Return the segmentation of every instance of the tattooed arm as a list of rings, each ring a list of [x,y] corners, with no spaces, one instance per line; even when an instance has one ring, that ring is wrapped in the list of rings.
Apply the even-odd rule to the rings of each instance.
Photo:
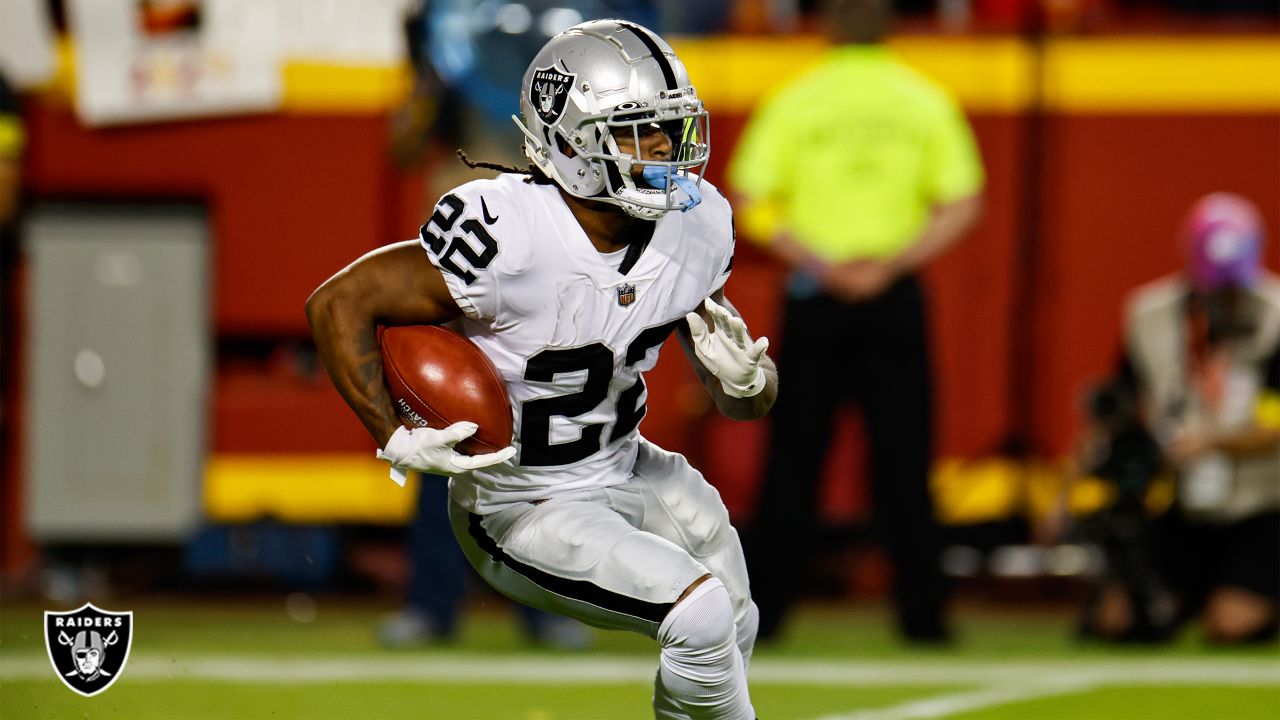
[[[321,358],[335,386],[380,447],[385,447],[388,439],[400,424],[383,381],[381,354],[376,332],[378,325],[436,324],[461,315],[438,271],[431,263],[417,241],[407,241],[385,247],[367,254],[322,284],[306,302],[306,315]]]

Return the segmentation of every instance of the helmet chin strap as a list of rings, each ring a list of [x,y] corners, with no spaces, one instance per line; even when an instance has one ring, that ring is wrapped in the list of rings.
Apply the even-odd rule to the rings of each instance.
[[[642,170],[642,178],[653,187],[663,191],[667,191],[671,182],[686,195],[686,199],[682,202],[679,208],[681,212],[686,212],[702,202],[700,191],[695,183],[681,175],[671,173],[668,168],[660,166],[645,166]]]

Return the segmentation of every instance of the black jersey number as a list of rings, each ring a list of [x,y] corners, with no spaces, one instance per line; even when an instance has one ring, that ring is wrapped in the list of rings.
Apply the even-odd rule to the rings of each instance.
[[[601,342],[577,348],[543,350],[528,360],[524,377],[525,381],[550,382],[559,374],[586,371],[586,379],[578,392],[527,401],[522,405],[520,437],[521,447],[520,464],[527,466],[552,466],[573,464],[602,450],[604,422],[584,426],[579,437],[572,441],[554,444],[550,440],[551,417],[576,417],[594,409],[607,399],[615,360],[613,351]],[[619,395],[614,428],[606,442],[613,442],[628,435],[646,414],[646,405],[639,400],[645,389],[645,380],[641,377]],[[628,367],[643,359],[649,350],[662,344],[676,326],[679,320],[643,330],[628,346],[624,360]]]
[[[447,245],[442,235],[450,233],[465,210],[465,201],[450,193],[441,199],[428,223],[422,226],[421,232],[434,254],[438,255],[441,268],[460,278],[469,286],[478,279],[471,269],[486,269],[498,255],[498,247],[496,241],[481,222],[475,218],[468,218],[460,224],[461,234],[456,234]],[[481,248],[479,252],[464,238],[464,234],[472,236]],[[467,267],[461,265],[453,258],[458,254],[466,261]]]

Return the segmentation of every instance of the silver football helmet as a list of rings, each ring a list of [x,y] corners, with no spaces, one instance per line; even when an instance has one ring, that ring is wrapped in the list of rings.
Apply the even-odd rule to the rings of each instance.
[[[674,209],[686,211],[700,202],[699,183],[710,153],[708,115],[689,80],[686,69],[666,42],[640,25],[618,20],[596,20],[573,26],[553,37],[534,58],[523,76],[520,118],[513,117],[526,138],[522,149],[535,166],[573,196],[616,204],[635,217],[654,221]],[[671,141],[671,155],[662,159],[640,157],[642,129],[649,132],[655,124]],[[635,154],[621,152],[616,138],[630,136]],[[631,173],[637,167],[641,169],[640,182]]]

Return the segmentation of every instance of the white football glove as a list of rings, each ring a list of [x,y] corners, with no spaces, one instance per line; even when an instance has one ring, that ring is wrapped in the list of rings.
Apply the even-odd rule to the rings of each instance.
[[[695,353],[704,366],[720,380],[724,392],[732,397],[739,398],[751,397],[761,392],[765,386],[765,375],[761,364],[769,344],[768,338],[763,337],[752,342],[743,320],[731,314],[726,308],[708,298],[704,302],[704,306],[714,321],[714,330],[709,332],[706,322],[696,313],[687,313],[686,318],[690,328]]]
[[[457,422],[443,429],[398,427],[388,441],[385,448],[378,450],[377,458],[391,463],[391,480],[404,487],[408,469],[438,475],[453,475],[505,462],[516,453],[515,447],[509,446],[493,453],[470,456],[461,454],[454,450],[455,445],[474,434],[479,427],[474,422]]]

